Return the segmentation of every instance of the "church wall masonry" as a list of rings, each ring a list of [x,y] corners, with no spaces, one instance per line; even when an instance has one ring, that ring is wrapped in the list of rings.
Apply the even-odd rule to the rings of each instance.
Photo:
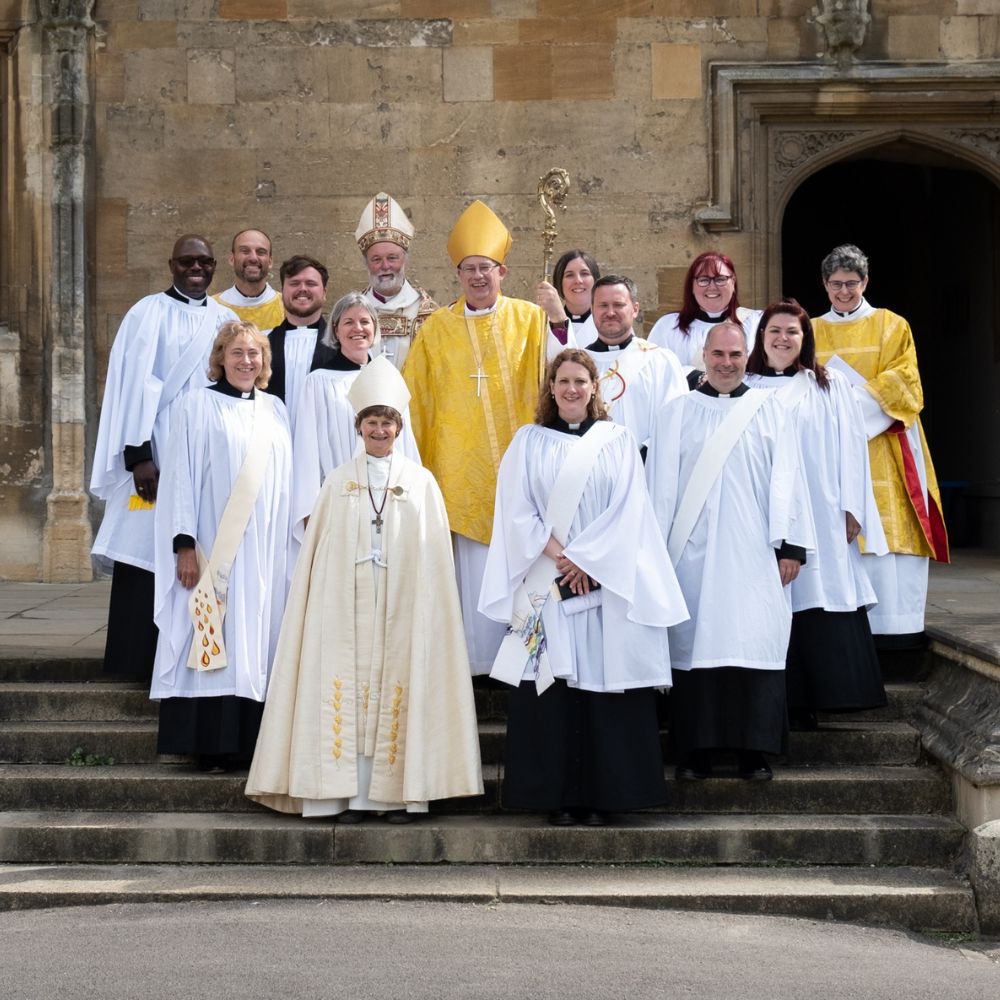
[[[410,258],[416,279],[442,302],[457,292],[444,244],[452,221],[471,198],[482,197],[503,217],[515,235],[507,291],[527,295],[540,273],[542,215],[536,200],[537,179],[553,165],[567,168],[574,184],[559,223],[558,250],[580,244],[638,281],[647,323],[676,303],[686,265],[701,250],[719,246],[736,260],[745,290],[764,290],[773,283],[766,239],[748,223],[714,228],[704,220],[717,201],[712,160],[720,152],[712,108],[712,64],[834,64],[812,12],[817,0],[240,0],[99,0],[95,2],[0,0],[0,29],[6,31],[0,372],[4,379],[0,411],[0,528],[11,541],[0,553],[0,577],[66,579],[85,575],[87,533],[78,513],[110,345],[123,313],[142,295],[166,287],[169,246],[182,231],[202,232],[220,256],[215,291],[229,283],[224,254],[234,230],[252,224],[273,234],[276,261],[303,250],[323,258],[331,268],[330,300],[365,280],[352,236],[362,206],[376,190],[388,190],[409,212],[418,231]],[[994,0],[872,0],[865,38],[853,56],[861,63],[964,65],[1000,58],[1000,18]],[[53,229],[55,162],[46,105],[55,69],[47,53],[43,10],[88,8],[93,25],[85,29],[85,174],[79,178],[82,215],[61,216],[63,229]],[[77,263],[53,251],[53,233],[81,223]],[[54,337],[52,302],[70,313]],[[82,285],[79,300],[67,297],[66,274]],[[52,392],[71,396],[53,418]]]

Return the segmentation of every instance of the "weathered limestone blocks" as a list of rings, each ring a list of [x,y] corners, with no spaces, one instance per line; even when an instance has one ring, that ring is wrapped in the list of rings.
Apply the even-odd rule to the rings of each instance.
[[[933,643],[934,664],[916,721],[925,750],[942,763],[951,774],[959,819],[970,829],[1000,818],[1000,667],[996,663],[968,651]]]
[[[970,878],[975,892],[981,933],[1000,936],[1000,821],[992,821],[979,826],[972,832],[970,848]]]

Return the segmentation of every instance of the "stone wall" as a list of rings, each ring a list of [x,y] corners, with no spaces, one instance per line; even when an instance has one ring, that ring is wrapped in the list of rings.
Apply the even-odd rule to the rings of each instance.
[[[411,258],[415,277],[442,301],[456,292],[444,245],[451,222],[470,199],[482,196],[515,233],[507,291],[527,295],[541,272],[541,214],[535,195],[538,177],[553,165],[568,168],[574,185],[561,219],[557,251],[580,244],[638,281],[647,321],[676,304],[681,277],[694,254],[718,245],[736,260],[745,288],[761,288],[767,263],[753,232],[706,232],[694,218],[712,202],[710,63],[820,62],[821,35],[808,18],[816,0],[131,0],[95,0],[88,38],[90,89],[84,247],[86,344],[87,366],[46,326],[53,289],[50,132],[43,94],[52,67],[43,54],[39,8],[88,6],[86,0],[0,0],[0,37],[8,37],[0,305],[0,531],[4,536],[0,576],[49,579],[83,573],[81,560],[42,558],[47,499],[52,521],[70,490],[52,457],[66,453],[51,407],[54,370],[86,389],[86,452],[92,448],[108,350],[122,315],[138,297],[166,286],[169,246],[185,230],[205,233],[221,258],[215,291],[230,283],[223,254],[234,231],[252,224],[273,234],[277,262],[295,252],[311,252],[330,263],[331,299],[365,280],[352,235],[365,201],[383,188],[408,209],[418,230]],[[997,58],[1000,24],[995,0],[876,0],[859,60],[950,63]],[[74,524],[67,534],[83,545],[85,531]],[[78,468],[78,487],[90,471]]]

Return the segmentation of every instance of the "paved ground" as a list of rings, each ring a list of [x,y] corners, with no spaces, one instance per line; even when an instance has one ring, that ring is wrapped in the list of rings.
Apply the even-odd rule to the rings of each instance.
[[[110,583],[105,579],[87,584],[43,584],[0,581],[0,650],[59,650],[66,654],[103,654],[108,599]],[[951,565],[932,564],[927,612],[928,631],[960,629],[963,635],[975,634],[994,639],[1000,653],[1000,554],[961,549],[954,551]]]
[[[620,998],[703,997],[712,1000],[800,1000],[804,996],[898,1000],[980,1000],[1000,992],[1000,951],[983,946],[922,939],[902,932],[788,919],[579,906],[509,905],[326,901],[313,903],[203,904],[120,906],[0,914],[0,988],[6,1000],[113,1000],[140,997],[144,1000],[388,997],[442,1000],[478,998]]]

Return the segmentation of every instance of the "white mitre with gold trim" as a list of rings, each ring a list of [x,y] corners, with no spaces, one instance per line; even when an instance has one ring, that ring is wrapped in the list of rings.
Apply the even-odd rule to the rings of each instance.
[[[380,355],[363,367],[346,395],[356,414],[372,406],[386,406],[394,409],[402,415],[406,412],[411,396],[406,384],[398,370],[386,356]]]
[[[362,253],[376,243],[387,242],[396,244],[407,251],[414,234],[414,228],[400,205],[388,193],[380,192],[374,196],[365,208],[354,236]]]

